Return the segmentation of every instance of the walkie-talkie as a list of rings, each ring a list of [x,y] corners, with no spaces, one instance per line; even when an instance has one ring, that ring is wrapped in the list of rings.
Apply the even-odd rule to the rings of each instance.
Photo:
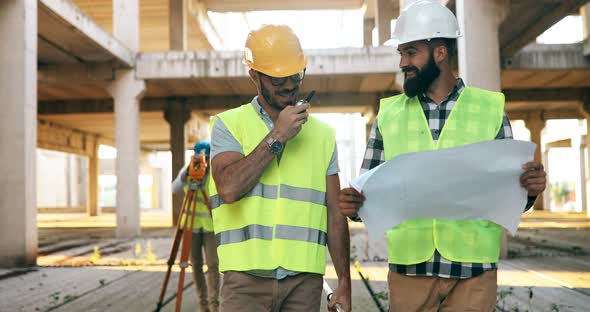
[[[314,90],[312,90],[307,96],[305,99],[302,99],[297,102],[296,102],[295,106],[303,105],[304,104],[309,103],[315,94],[316,91]]]

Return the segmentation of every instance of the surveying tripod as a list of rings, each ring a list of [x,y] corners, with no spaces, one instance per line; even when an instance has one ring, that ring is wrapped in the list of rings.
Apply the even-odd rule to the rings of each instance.
[[[180,270],[176,300],[176,312],[181,312],[182,298],[184,287],[184,280],[186,269],[189,265],[188,261],[191,250],[192,237],[198,199],[198,192],[201,192],[205,204],[209,209],[209,213],[211,213],[209,203],[209,199],[204,190],[204,180],[207,167],[204,152],[199,155],[194,155],[189,167],[187,180],[188,188],[184,198],[182,207],[179,215],[172,247],[168,261],[168,268],[163,283],[155,312],[159,312],[165,303],[163,303],[172,267],[174,264],[178,253],[179,247],[181,247],[180,264],[179,262]],[[184,222],[182,222],[183,215],[185,215]]]

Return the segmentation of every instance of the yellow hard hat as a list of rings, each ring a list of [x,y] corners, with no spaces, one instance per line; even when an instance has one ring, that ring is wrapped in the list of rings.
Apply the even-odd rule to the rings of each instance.
[[[244,54],[244,62],[252,69],[273,77],[287,77],[301,72],[307,65],[307,59],[301,47],[299,40],[295,34],[288,26],[282,25],[265,25],[259,29],[250,32],[247,39]]]

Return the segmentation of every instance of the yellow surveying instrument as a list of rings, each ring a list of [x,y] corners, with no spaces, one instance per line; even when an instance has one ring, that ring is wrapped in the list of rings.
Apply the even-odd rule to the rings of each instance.
[[[164,304],[163,303],[172,267],[174,264],[178,253],[179,247],[181,247],[180,262],[180,273],[178,283],[178,288],[176,298],[176,307],[175,311],[181,312],[182,298],[184,287],[184,280],[186,269],[189,265],[188,261],[190,253],[193,231],[192,231],[196,215],[196,208],[198,200],[198,192],[201,192],[205,204],[209,209],[209,213],[211,213],[208,197],[204,190],[204,182],[207,170],[207,163],[204,150],[199,154],[195,154],[191,160],[188,171],[187,181],[188,189],[184,198],[182,207],[179,215],[173,243],[169,258],[167,263],[168,267],[163,283],[158,302],[155,311],[160,311]],[[183,215],[186,216],[183,223]]]

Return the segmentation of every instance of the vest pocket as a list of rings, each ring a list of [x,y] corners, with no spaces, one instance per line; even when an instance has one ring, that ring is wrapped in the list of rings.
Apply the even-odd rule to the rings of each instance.
[[[433,235],[433,220],[429,219],[415,219],[404,222],[387,232],[388,244],[388,253],[389,263],[409,265],[423,262],[431,258],[435,249]]]
[[[458,220],[454,221],[448,220],[437,220],[435,228],[435,243],[437,249],[443,257],[449,260],[459,262],[488,263],[494,263],[498,260],[501,242],[502,228],[495,223],[483,220]]]

